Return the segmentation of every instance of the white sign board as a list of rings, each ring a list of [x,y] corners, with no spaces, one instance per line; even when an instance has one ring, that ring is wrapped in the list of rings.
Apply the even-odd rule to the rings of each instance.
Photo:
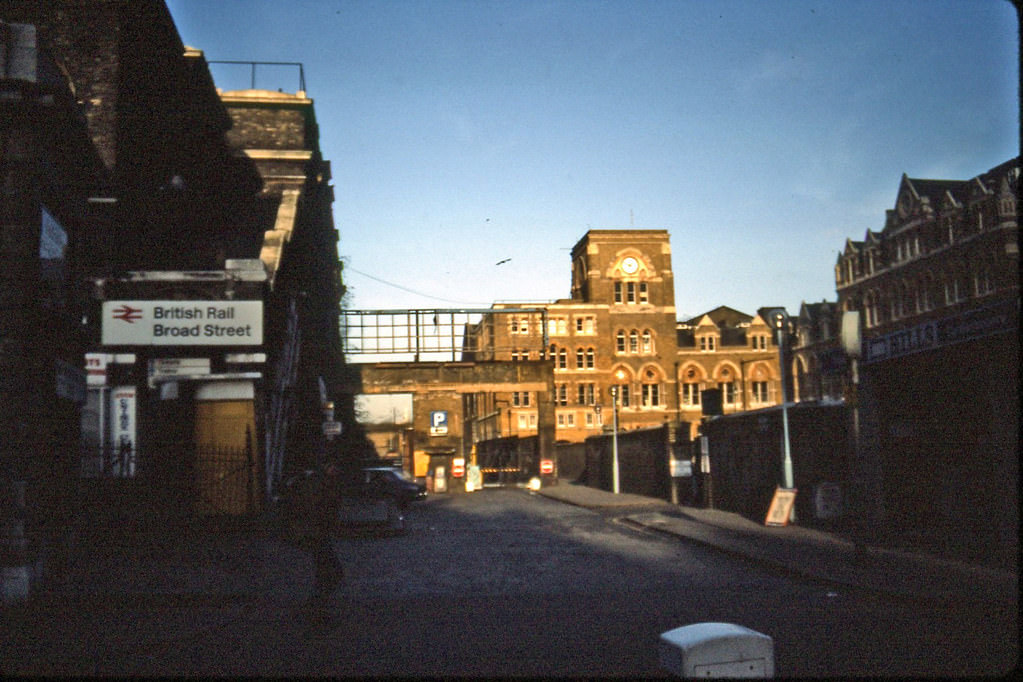
[[[110,427],[112,448],[110,454],[111,460],[109,465],[111,473],[115,476],[128,477],[134,476],[135,470],[136,435],[136,408],[137,392],[135,386],[122,386],[112,389],[110,396]]]
[[[149,375],[153,377],[204,375],[211,373],[211,362],[209,358],[159,358],[149,361]]]
[[[263,341],[263,302],[256,300],[235,301],[213,300],[178,301],[138,300],[103,301],[102,308],[102,344],[107,345],[185,346],[225,346],[260,345]]]

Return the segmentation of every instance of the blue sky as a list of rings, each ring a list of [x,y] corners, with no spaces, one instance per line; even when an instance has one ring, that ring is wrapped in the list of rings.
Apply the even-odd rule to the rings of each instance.
[[[184,43],[203,50],[207,59],[303,62],[307,94],[314,99],[324,157],[332,163],[336,219],[352,309],[485,307],[497,300],[548,301],[570,296],[570,249],[588,229],[663,228],[671,232],[678,318],[726,305],[750,313],[764,305],[782,305],[797,313],[801,301],[835,300],[833,266],[844,241],[881,228],[902,176],[968,179],[1019,154],[1019,65],[1016,11],[1008,0],[576,0],[545,2],[526,0],[167,0]],[[265,69],[257,73],[257,87],[295,91],[299,85],[294,69]],[[225,90],[250,87],[247,67],[213,66],[214,79]]]

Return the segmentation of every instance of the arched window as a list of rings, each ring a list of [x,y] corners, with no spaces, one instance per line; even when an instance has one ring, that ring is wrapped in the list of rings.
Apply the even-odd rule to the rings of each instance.
[[[624,330],[618,330],[616,333],[616,353],[626,353],[626,336]]]
[[[900,308],[900,316],[909,316],[916,312],[915,307],[915,293],[910,283],[904,280],[900,285],[901,297]]]
[[[657,408],[662,406],[662,391],[660,377],[658,373],[652,369],[646,369],[643,374],[641,388],[641,406],[644,408]]]
[[[737,401],[736,378],[734,373],[731,368],[726,366],[720,369],[718,375],[717,388],[721,390],[722,404],[729,406],[735,405]]]
[[[641,343],[641,352],[648,355],[653,353],[652,334],[651,330],[647,329],[642,332]]]
[[[639,353],[639,336],[637,330],[632,330],[629,335],[629,345],[628,352],[634,354]]]
[[[966,292],[962,274],[952,270],[945,272],[944,283],[944,287],[945,301],[946,305],[952,305],[965,298]]]
[[[879,314],[880,296],[878,290],[871,290],[865,298],[866,324],[868,328],[877,326],[879,323]]]
[[[930,273],[926,273],[919,278],[917,286],[917,292],[919,308],[921,312],[928,311],[934,307],[933,302],[932,290],[934,285],[934,281],[933,277]]]
[[[693,367],[689,367],[683,373],[681,385],[682,396],[681,397],[681,404],[688,406],[700,406],[700,391],[702,375]]]
[[[982,263],[974,273],[974,295],[980,296],[993,292],[993,287],[990,267]]]

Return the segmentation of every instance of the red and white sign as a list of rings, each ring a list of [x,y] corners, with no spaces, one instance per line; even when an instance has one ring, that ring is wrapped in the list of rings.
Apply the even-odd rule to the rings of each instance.
[[[554,464],[553,460],[545,459],[540,461],[540,473],[545,475],[549,475],[554,473]]]
[[[452,477],[457,478],[463,477],[465,474],[465,462],[464,458],[455,458],[452,462]]]
[[[99,353],[85,353],[85,362],[87,378],[87,385],[92,386],[105,386],[107,378],[107,366],[110,360],[110,355]]]

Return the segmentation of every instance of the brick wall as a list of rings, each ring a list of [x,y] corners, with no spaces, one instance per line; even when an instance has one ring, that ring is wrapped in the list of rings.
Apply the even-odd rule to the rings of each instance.
[[[618,433],[619,492],[669,499],[670,479],[669,465],[671,429],[665,426]],[[587,485],[609,491],[613,490],[613,437],[610,433],[585,439],[586,463],[585,481]]]
[[[713,488],[713,507],[736,512],[760,522],[764,520],[776,487],[782,483],[783,441],[782,411],[776,407],[713,419],[701,425],[701,432],[708,437]],[[793,463],[794,484],[798,491],[796,503],[797,516],[801,525],[814,524],[814,491],[822,482],[835,482],[846,488],[849,481],[849,414],[845,406],[797,404],[788,408],[790,452]]]
[[[306,114],[299,109],[231,107],[230,114],[233,121],[233,126],[227,135],[229,143],[236,148],[285,150],[292,149],[308,149]]]

